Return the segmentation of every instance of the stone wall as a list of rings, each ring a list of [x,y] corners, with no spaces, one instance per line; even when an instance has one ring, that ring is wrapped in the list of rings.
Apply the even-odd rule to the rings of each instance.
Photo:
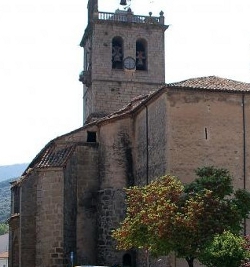
[[[9,247],[8,251],[9,255],[8,266],[11,267],[18,267],[19,265],[19,247],[20,249],[19,243],[20,237],[20,217],[18,216],[14,217],[12,217],[9,222]]]
[[[123,82],[112,81],[108,81],[96,80],[98,81],[93,81],[92,86],[89,90],[89,94],[91,95],[92,103],[88,102],[91,99],[87,100],[87,106],[91,107],[90,111],[86,111],[86,114],[92,112],[98,115],[99,114],[106,115],[110,113],[114,112],[120,109],[124,106],[128,104],[131,100],[137,96],[145,94],[151,91],[159,88],[159,84],[142,84],[131,81]],[[94,110],[91,105],[94,105]]]
[[[76,232],[77,216],[77,170],[76,166],[77,162],[77,153],[74,153],[68,161],[66,166],[64,169],[64,184],[63,217],[64,220],[63,225],[63,250],[65,261],[71,262],[70,256],[73,252],[73,260],[76,264],[76,247],[77,241],[76,237],[77,231]]]
[[[134,118],[134,144],[133,148],[135,175],[135,184],[141,186],[149,183],[156,178],[166,174],[168,161],[167,154],[168,143],[167,140],[168,120],[166,95],[164,94],[158,98],[144,106],[137,113]],[[168,257],[162,257],[158,259],[155,259],[147,255],[145,251],[140,250],[137,254],[137,266],[142,267],[153,266],[158,267],[162,266],[167,267],[172,266]]]
[[[67,262],[64,260],[65,258],[63,234],[64,218],[64,174],[62,168],[50,168],[48,169],[41,169],[37,178],[37,190],[38,194],[37,201],[36,228],[37,239],[36,246],[36,267],[45,267],[43,266],[60,267],[67,266]]]
[[[237,188],[243,188],[243,165],[244,161],[243,132],[243,119],[242,98],[241,94],[231,93],[187,91],[174,91],[170,90],[168,94],[168,111],[170,120],[169,125],[168,137],[170,150],[168,150],[168,154],[169,162],[168,167],[170,172],[178,176],[185,182],[194,178],[194,171],[197,167],[212,165],[225,168],[229,170],[235,179],[233,184]]]
[[[37,209],[36,200],[38,196],[36,188],[37,184],[37,174],[38,173],[34,172],[29,174],[21,184],[20,191],[20,230],[21,228],[20,235],[20,244],[21,264],[19,265],[29,267],[36,266],[36,240],[37,242],[36,235],[36,213]]]
[[[98,143],[86,143],[77,147],[76,153],[77,159],[74,164],[74,168],[77,172],[77,247],[77,265],[96,265],[97,257],[97,199],[98,191],[100,186],[99,181],[99,177],[98,173],[99,169],[98,158]]]
[[[111,122],[101,126],[99,134],[100,144],[100,156],[99,160],[100,164],[100,190],[98,196],[99,201],[98,210],[98,264],[110,266],[116,264],[122,264],[122,259],[125,252],[115,250],[115,240],[111,237],[112,231],[118,227],[120,222],[125,218],[125,199],[124,188],[134,183],[132,164],[133,160],[132,155],[131,130],[131,118]]]
[[[135,173],[136,185],[144,185],[150,182],[151,180],[163,175],[166,174],[168,158],[166,157],[168,144],[167,139],[168,119],[166,101],[166,96],[162,95],[161,97],[143,107],[135,116],[134,129],[134,151]]]

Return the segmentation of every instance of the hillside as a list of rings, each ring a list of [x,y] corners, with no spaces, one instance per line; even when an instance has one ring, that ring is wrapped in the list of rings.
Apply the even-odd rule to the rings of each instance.
[[[16,177],[19,177],[24,171],[27,167],[29,165],[25,163],[23,164],[16,164],[12,165],[0,166],[0,182],[2,181]],[[1,201],[1,197],[0,199]]]
[[[9,218],[10,212],[11,195],[10,190],[10,182],[14,180],[22,174],[26,168],[27,168],[28,164],[16,164],[12,165],[0,166],[0,223],[4,223]]]
[[[0,182],[0,223],[4,223],[9,218],[10,214],[11,192],[10,194],[10,182],[14,179],[10,179]]]

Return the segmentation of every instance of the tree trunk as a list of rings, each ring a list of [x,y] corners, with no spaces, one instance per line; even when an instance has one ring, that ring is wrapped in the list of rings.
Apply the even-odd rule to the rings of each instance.
[[[186,257],[186,261],[188,262],[188,266],[190,267],[194,267],[194,258],[192,257]]]

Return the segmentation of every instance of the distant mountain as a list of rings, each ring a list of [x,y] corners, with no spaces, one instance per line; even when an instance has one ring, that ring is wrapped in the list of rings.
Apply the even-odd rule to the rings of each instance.
[[[27,163],[22,163],[24,164],[16,164],[12,165],[0,166],[0,182],[6,180],[14,178],[16,178],[22,175],[23,171],[24,172],[28,165]]]
[[[11,195],[10,186],[11,188],[10,182],[18,178],[24,172],[28,165],[29,164],[26,163],[22,164],[16,164],[12,165],[0,166],[0,223],[4,223],[9,218],[10,214]]]

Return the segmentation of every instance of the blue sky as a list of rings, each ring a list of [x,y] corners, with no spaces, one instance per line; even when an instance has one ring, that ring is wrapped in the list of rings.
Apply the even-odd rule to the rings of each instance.
[[[82,62],[83,54],[79,44],[86,25],[87,0],[0,0],[0,101],[1,127],[0,150],[0,165],[6,165],[31,161],[36,155],[51,139],[82,126],[82,86],[78,79],[78,75],[82,68]],[[165,41],[166,49],[166,82],[174,82],[193,77],[214,75],[246,82],[250,82],[250,0],[244,0],[142,0],[131,0],[131,7],[135,14],[147,15],[150,10],[156,17],[162,9],[169,27],[166,33]],[[114,12],[119,6],[119,0],[99,0],[99,10]]]

